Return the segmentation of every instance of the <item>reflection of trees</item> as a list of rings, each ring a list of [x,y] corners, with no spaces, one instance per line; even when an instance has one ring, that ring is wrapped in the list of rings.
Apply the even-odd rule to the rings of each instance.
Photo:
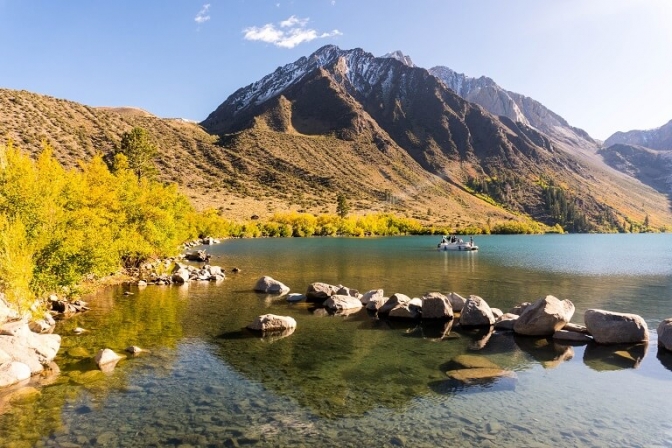
[[[111,391],[125,388],[128,376],[132,371],[132,360],[122,361],[112,373],[106,374],[100,371],[90,358],[71,356],[67,352],[75,354],[89,353],[92,357],[101,348],[111,348],[121,354],[126,347],[136,345],[151,351],[164,347],[175,348],[182,335],[180,319],[183,313],[184,302],[180,300],[180,291],[176,288],[156,287],[130,297],[122,296],[122,288],[111,288],[87,299],[92,307],[91,311],[58,323],[55,332],[62,336],[62,345],[56,360],[61,373],[46,379],[42,387],[38,377],[33,379],[36,383],[34,390],[27,389],[31,394],[12,395],[12,391],[4,391],[0,397],[0,432],[3,446],[9,446],[15,443],[21,446],[32,446],[44,437],[63,428],[62,414],[64,406],[79,401],[84,397],[101,403]],[[80,326],[89,330],[81,335],[74,335],[73,329]],[[86,405],[81,405],[74,410],[84,412],[90,411]],[[173,361],[164,357],[160,362],[164,365]],[[153,371],[160,373],[158,366]]]

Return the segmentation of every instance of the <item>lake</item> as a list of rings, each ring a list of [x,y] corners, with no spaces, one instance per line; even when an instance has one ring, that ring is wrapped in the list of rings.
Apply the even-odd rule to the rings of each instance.
[[[663,318],[672,317],[672,234],[612,235],[476,236],[479,252],[437,252],[438,237],[262,239],[230,240],[207,249],[213,256],[211,263],[227,269],[227,279],[219,283],[193,283],[187,286],[112,287],[88,298],[92,310],[58,323],[56,330],[64,338],[57,360],[61,372],[21,392],[5,391],[0,395],[0,446],[159,446],[202,447],[331,446],[345,447],[528,446],[672,446],[672,354],[657,350],[656,326]],[[522,338],[506,332],[465,331],[442,324],[380,320],[363,310],[347,316],[330,315],[310,302],[289,303],[284,299],[250,291],[260,276],[269,275],[301,293],[315,281],[345,285],[363,292],[381,287],[387,296],[399,291],[412,297],[433,291],[478,295],[505,312],[514,305],[550,294],[575,303],[574,323],[582,323],[585,310],[595,308],[639,314],[648,324],[651,340],[648,345],[602,347],[595,345],[562,345],[545,338]],[[517,377],[468,387],[446,381],[451,359],[464,353],[484,357]],[[257,316],[268,313],[294,316],[298,329],[288,337],[261,338],[243,329]],[[105,346],[119,353],[133,344],[147,351],[121,361],[112,372],[102,373],[89,359]],[[89,330],[79,336],[72,332],[77,326]]]

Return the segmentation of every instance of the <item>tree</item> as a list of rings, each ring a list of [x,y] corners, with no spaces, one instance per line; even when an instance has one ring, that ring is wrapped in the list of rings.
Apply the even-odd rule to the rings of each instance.
[[[128,168],[133,171],[139,180],[143,177],[153,177],[157,172],[156,168],[152,160],[158,155],[158,149],[151,140],[149,133],[144,129],[140,127],[135,127],[129,132],[124,133],[120,144],[119,153],[123,154],[127,157]]]
[[[350,209],[346,196],[343,194],[339,194],[337,197],[337,206],[336,211],[339,217],[342,218],[346,218]]]

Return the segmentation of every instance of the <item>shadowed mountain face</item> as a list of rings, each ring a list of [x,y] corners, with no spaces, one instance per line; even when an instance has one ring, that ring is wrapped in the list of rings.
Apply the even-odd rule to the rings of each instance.
[[[613,145],[618,144],[637,146],[658,150],[667,151],[672,151],[672,120],[659,128],[648,130],[633,130],[625,132],[617,132],[606,139],[603,146],[607,148]]]
[[[618,170],[636,178],[643,183],[651,186],[657,190],[668,195],[672,193],[672,120],[659,128],[648,130],[634,130],[626,132],[617,132],[604,141],[603,149],[599,151],[606,163]]]
[[[279,134],[332,137],[345,142],[359,141],[376,147],[380,153],[373,162],[383,164],[383,155],[396,154],[399,160],[411,157],[413,163],[403,162],[415,172],[427,172],[460,189],[475,181],[501,182],[495,201],[511,211],[528,214],[543,222],[552,223],[542,184],[548,181],[566,186],[573,200],[590,221],[590,228],[598,229],[605,216],[627,215],[625,204],[611,205],[604,194],[594,195],[587,186],[611,182],[605,172],[588,170],[583,160],[573,158],[572,151],[558,151],[569,147],[594,154],[596,145],[585,132],[571,127],[561,118],[531,99],[508,92],[512,106],[518,108],[512,119],[505,114],[498,118],[477,105],[466,101],[430,72],[414,66],[406,56],[394,54],[379,59],[360,49],[342,50],[334,46],[326,46],[310,55],[278,69],[260,80],[235,92],[201,123],[203,127],[227,140],[229,135],[263,128]],[[538,131],[542,126],[553,131],[550,135]],[[529,120],[522,111],[530,112]]]
[[[615,144],[599,151],[606,163],[618,170],[623,172],[633,177],[663,193],[672,194],[672,151],[662,151],[638,146],[622,144]]]

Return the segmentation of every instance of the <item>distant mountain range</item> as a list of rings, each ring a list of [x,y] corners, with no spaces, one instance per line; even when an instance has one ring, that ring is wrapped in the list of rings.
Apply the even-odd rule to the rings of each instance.
[[[573,204],[579,207],[593,228],[621,221],[628,212],[622,212],[622,200],[607,197],[614,189],[599,187],[604,182],[613,184],[613,173],[601,163],[587,165],[587,159],[574,157],[583,152],[594,156],[599,146],[585,132],[571,126],[563,119],[532,99],[502,89],[486,77],[475,80],[438,67],[429,71],[415,66],[410,58],[397,51],[380,58],[360,49],[342,50],[334,46],[325,46],[309,56],[282,67],[258,81],[236,91],[202,122],[204,129],[224,137],[264,129],[278,134],[331,136],[343,141],[361,141],[375,145],[380,154],[373,160],[384,167],[382,155],[395,153],[404,158],[408,156],[422,169],[460,188],[474,189],[502,207],[515,213],[527,214],[548,224],[556,220],[547,199],[547,182],[564,186]],[[459,96],[460,91],[466,98],[497,98],[479,106]]]
[[[597,153],[598,143],[534,100],[503,89],[487,78],[471,79],[444,67],[428,70],[415,66],[409,57],[397,51],[379,58],[361,49],[346,50],[328,46],[284,66],[232,94],[199,125],[178,120],[162,119],[133,108],[94,108],[27,92],[0,90],[0,132],[31,152],[38,152],[43,137],[50,141],[60,162],[74,167],[77,159],[90,157],[94,152],[111,153],[123,133],[134,126],[146,127],[161,149],[158,164],[163,180],[175,182],[201,207],[212,206],[235,218],[266,216],[277,211],[297,210],[315,213],[334,212],[337,193],[346,193],[354,212],[389,211],[417,218],[426,224],[449,225],[456,228],[488,222],[512,222],[531,218],[550,225],[558,223],[572,231],[615,231],[644,221],[646,215],[653,226],[672,225],[672,213],[665,195],[649,187],[630,170],[627,176],[606,165]]]
[[[605,140],[603,147],[599,152],[607,164],[638,179],[644,183],[666,194],[672,194],[672,120],[659,128],[648,130],[633,130],[625,132],[617,132]]]
[[[672,151],[672,119],[669,122],[662,126],[655,129],[647,130],[633,130],[625,132],[617,132],[605,140],[603,147],[608,147],[617,144],[640,146],[657,150]]]

